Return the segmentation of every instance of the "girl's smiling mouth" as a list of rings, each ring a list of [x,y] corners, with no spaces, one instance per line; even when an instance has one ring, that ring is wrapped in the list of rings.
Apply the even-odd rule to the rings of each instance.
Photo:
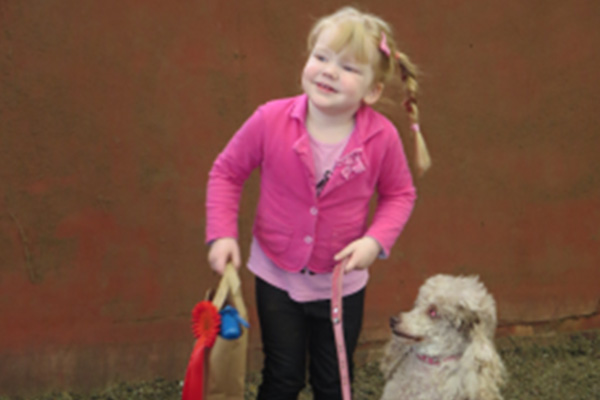
[[[316,85],[318,88],[326,92],[331,93],[337,93],[337,90],[330,86],[323,83],[317,82]]]

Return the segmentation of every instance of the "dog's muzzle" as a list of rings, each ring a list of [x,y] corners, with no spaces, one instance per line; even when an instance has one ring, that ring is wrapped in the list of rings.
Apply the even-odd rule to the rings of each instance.
[[[411,335],[408,334],[396,328],[401,322],[401,318],[398,316],[391,316],[389,322],[392,333],[396,336],[402,337],[413,341],[419,342],[423,340],[423,339],[424,338]]]

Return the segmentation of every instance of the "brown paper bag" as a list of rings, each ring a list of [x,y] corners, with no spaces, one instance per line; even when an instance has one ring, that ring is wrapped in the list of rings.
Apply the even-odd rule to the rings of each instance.
[[[218,337],[208,356],[208,360],[205,400],[244,400],[248,339],[248,331],[244,328],[240,337],[234,340],[228,340]],[[236,269],[232,264],[228,264],[222,277],[216,292],[211,300],[217,309],[221,310],[226,304],[232,305],[238,312],[241,317],[248,321],[247,310],[244,303],[241,288],[241,283]]]

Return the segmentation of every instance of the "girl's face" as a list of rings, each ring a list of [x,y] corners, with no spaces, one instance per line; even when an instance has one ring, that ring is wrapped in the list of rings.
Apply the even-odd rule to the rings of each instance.
[[[313,106],[323,113],[334,116],[347,114],[352,115],[356,112],[363,102],[373,105],[379,98],[383,88],[383,83],[373,84],[374,72],[371,64],[358,62],[353,55],[346,48],[337,52],[330,48],[329,44],[336,33],[335,26],[326,29],[320,34],[312,51],[305,65],[302,75],[302,85],[304,90]],[[377,50],[373,49],[373,54]]]

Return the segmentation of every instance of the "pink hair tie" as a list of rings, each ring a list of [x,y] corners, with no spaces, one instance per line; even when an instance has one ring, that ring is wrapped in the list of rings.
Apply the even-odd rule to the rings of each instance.
[[[420,131],[420,127],[418,123],[413,123],[412,125],[411,123],[410,129],[415,133],[421,132]]]
[[[381,51],[388,57],[390,57],[391,53],[391,52],[387,43],[387,38],[384,32],[382,32],[381,35],[381,40],[379,46],[380,51]]]

